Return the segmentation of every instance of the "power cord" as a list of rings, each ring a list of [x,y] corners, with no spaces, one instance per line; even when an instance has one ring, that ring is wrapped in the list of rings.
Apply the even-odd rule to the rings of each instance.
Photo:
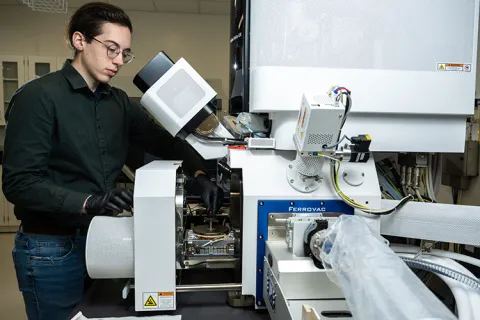
[[[337,143],[330,145],[323,145],[322,148],[325,149],[331,149],[337,147],[339,145],[346,139],[351,142],[351,137],[350,139],[347,135],[343,135],[343,136]]]
[[[331,162],[331,177],[332,183],[336,192],[344,202],[350,206],[363,212],[375,215],[386,215],[391,214],[411,200],[414,200],[414,196],[408,195],[402,199],[400,201],[397,205],[389,209],[384,210],[372,209],[355,201],[343,193],[339,186],[338,181],[338,175],[340,167],[340,160],[338,159],[333,160],[330,156]]]

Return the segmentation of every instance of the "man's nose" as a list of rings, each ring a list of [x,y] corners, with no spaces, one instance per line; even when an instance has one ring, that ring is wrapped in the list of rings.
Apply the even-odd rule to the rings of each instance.
[[[124,64],[123,60],[123,56],[121,53],[118,55],[113,59],[113,63],[118,66],[122,66]]]

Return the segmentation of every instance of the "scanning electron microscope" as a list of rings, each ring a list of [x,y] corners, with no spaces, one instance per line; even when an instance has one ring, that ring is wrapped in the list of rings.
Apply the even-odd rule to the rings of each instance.
[[[97,217],[93,219],[87,239],[87,266],[90,277],[127,279],[123,295],[134,289],[136,311],[175,311],[177,294],[191,290],[232,290],[253,297],[256,308],[267,308],[273,319],[300,319],[308,311],[318,319],[366,319],[363,309],[373,310],[378,319],[452,319],[456,318],[414,275],[406,265],[408,248],[396,254],[382,235],[480,246],[480,208],[418,202],[410,195],[398,201],[382,199],[374,158],[380,153],[414,153],[418,155],[464,152],[466,119],[474,113],[478,27],[480,0],[456,1],[388,1],[265,0],[235,2],[231,42],[238,53],[232,64],[232,109],[236,109],[238,130],[250,136],[239,140],[216,117],[212,100],[217,94],[184,58],[174,61],[161,51],[136,76],[134,82],[143,93],[141,103],[168,132],[185,140],[205,159],[225,159],[220,164],[230,177],[230,226],[208,223],[189,230],[185,225],[182,161],[155,161],[135,171],[134,216],[125,218]],[[228,263],[241,269],[241,282],[192,286],[176,285],[176,271],[197,264],[212,266]],[[478,319],[479,293],[446,279],[452,291],[465,290],[463,298],[457,293],[460,318]],[[471,280],[471,288],[478,284],[468,271],[451,261],[443,262],[437,257],[437,264],[459,273]],[[432,262],[417,253],[409,265]],[[369,292],[374,296],[362,301],[359,297]]]

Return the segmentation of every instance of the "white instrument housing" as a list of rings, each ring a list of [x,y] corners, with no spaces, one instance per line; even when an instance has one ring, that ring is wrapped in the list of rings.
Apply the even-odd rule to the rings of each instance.
[[[140,102],[168,132],[174,136],[208,103],[216,96],[216,92],[210,86],[193,68],[185,59],[181,58],[156,82],[148,89],[142,97]]]
[[[463,152],[465,135],[465,119],[474,112],[475,84],[477,64],[478,19],[480,4],[478,0],[458,1],[453,0],[351,1],[306,0],[300,1],[280,0],[251,1],[250,32],[250,113],[269,113],[272,119],[279,118],[282,123],[273,123],[272,135],[277,139],[277,149],[296,150],[293,141],[282,132],[294,132],[299,107],[303,92],[318,92],[336,85],[344,86],[352,91],[353,104],[342,134],[356,135],[360,132],[368,132],[372,138],[371,151],[414,152]]]

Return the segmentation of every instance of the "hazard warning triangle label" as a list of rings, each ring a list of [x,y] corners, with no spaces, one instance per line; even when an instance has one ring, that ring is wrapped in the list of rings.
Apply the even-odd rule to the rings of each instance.
[[[146,307],[156,307],[157,305],[156,301],[155,301],[151,295],[150,295],[144,305]]]
[[[438,63],[437,66],[437,71],[460,72],[471,72],[471,64],[455,63]]]

